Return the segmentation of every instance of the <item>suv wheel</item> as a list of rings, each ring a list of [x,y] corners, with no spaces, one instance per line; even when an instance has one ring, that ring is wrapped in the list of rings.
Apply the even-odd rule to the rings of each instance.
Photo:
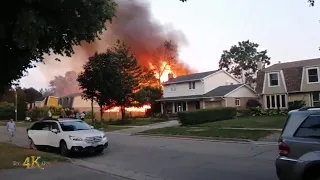
[[[99,154],[103,152],[104,149],[102,148],[94,151]]]
[[[63,156],[68,157],[70,153],[70,151],[69,151],[65,142],[66,141],[62,141],[60,144],[60,154]]]
[[[320,166],[316,166],[318,167],[312,167],[311,169],[307,170],[306,175],[304,179],[309,180],[320,180],[320,174],[319,170]]]

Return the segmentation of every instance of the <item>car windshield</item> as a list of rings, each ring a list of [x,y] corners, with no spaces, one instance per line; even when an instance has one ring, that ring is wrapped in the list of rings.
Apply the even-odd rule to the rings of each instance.
[[[72,131],[87,130],[91,129],[91,127],[86,123],[82,121],[72,121],[68,122],[59,122],[62,130],[65,131]]]

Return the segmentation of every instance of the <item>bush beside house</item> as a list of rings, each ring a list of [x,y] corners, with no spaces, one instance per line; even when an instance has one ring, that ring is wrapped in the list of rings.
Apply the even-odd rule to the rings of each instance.
[[[231,107],[224,107],[224,108],[204,109],[193,111],[179,112],[178,115],[179,120],[182,125],[189,125],[202,124],[202,123],[218,121],[222,120],[233,119],[235,116],[236,118],[237,110],[238,109]]]

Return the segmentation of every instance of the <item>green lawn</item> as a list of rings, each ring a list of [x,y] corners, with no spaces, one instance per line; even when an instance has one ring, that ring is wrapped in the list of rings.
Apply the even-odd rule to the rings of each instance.
[[[202,137],[223,138],[246,139],[257,140],[273,133],[273,131],[255,130],[236,130],[220,129],[208,127],[169,127],[167,128],[155,129],[143,132],[142,134],[160,135],[169,136],[167,135],[192,136]]]
[[[201,124],[195,126],[199,127],[205,127],[224,128],[228,127],[237,128],[281,128],[283,127],[286,120],[287,116],[253,116],[249,117],[241,117],[234,119],[208,123]]]
[[[38,161],[40,166],[45,165],[52,164],[60,162],[64,162],[68,161],[67,159],[63,157],[56,154],[48,153],[25,148],[5,143],[0,143],[0,169],[22,168],[24,168],[22,165],[27,157],[34,156],[40,156],[40,158]]]

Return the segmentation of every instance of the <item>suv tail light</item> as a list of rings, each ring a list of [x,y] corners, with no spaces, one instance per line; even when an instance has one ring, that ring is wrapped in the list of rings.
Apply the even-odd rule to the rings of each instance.
[[[290,147],[286,144],[284,143],[282,139],[279,139],[278,143],[279,153],[280,156],[286,156],[288,155],[290,151]]]

